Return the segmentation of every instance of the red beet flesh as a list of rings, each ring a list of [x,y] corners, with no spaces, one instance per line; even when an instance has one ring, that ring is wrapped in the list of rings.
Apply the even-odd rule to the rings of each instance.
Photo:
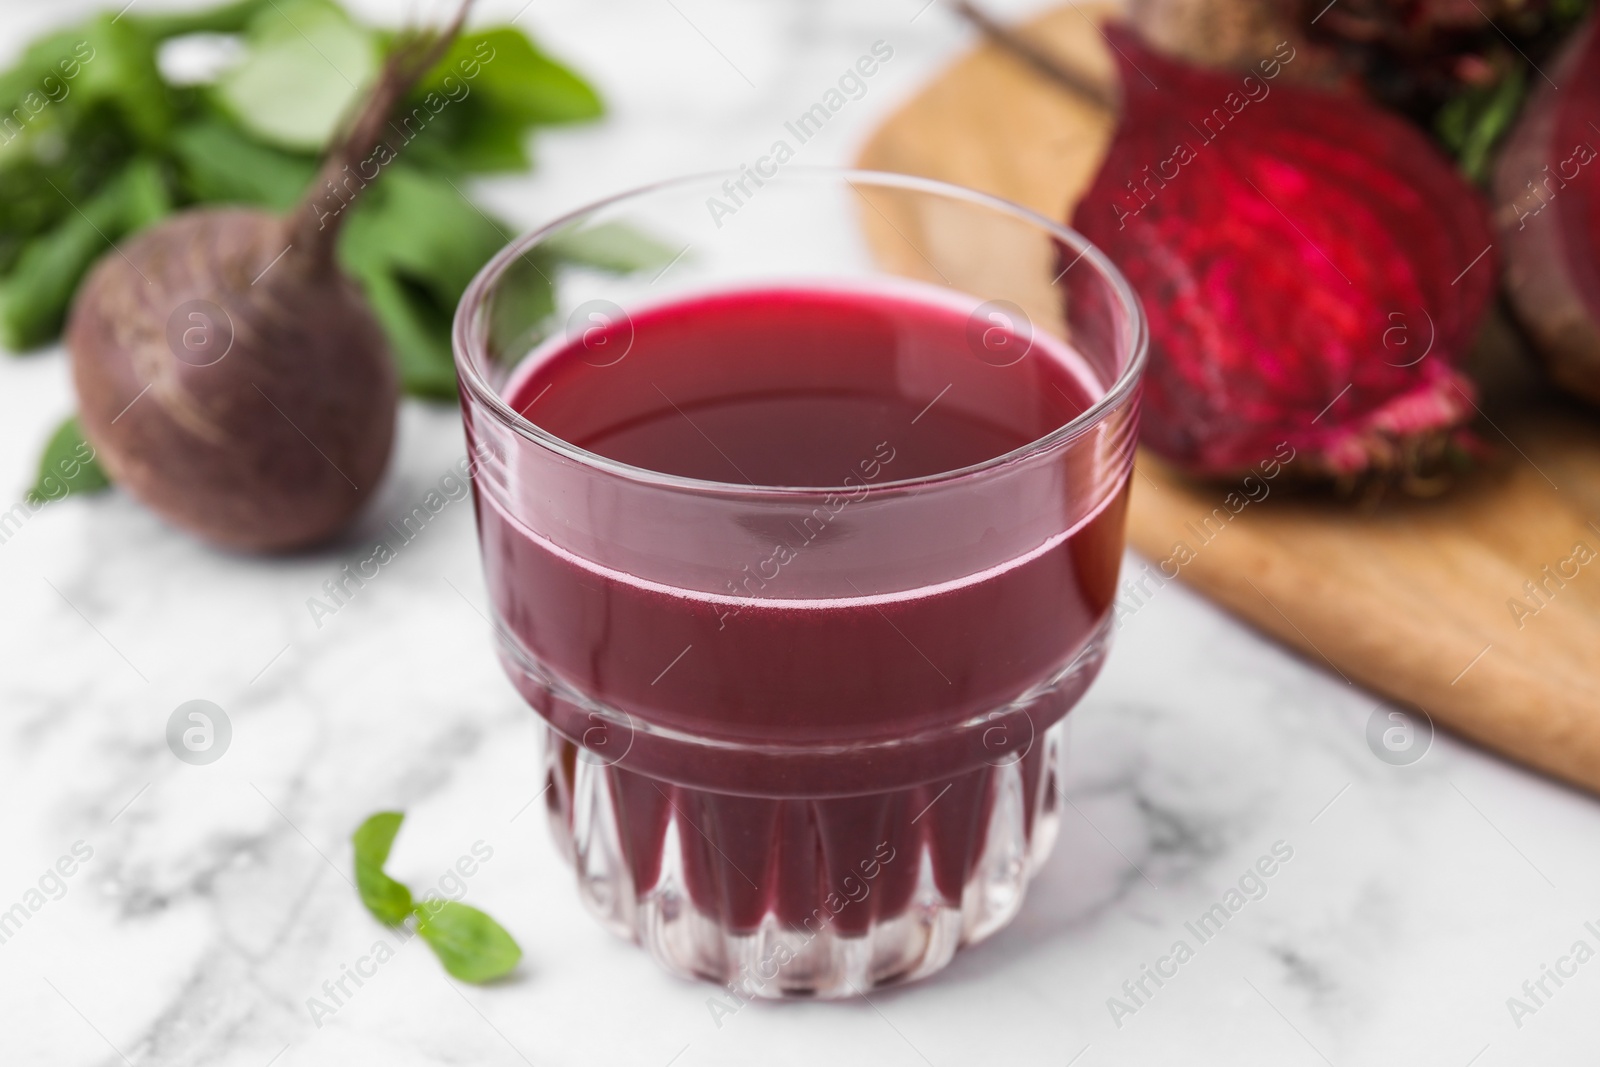
[[[1249,76],[1198,69],[1152,52],[1127,30],[1111,27],[1123,88],[1123,115],[1106,161],[1075,213],[1072,223],[1116,260],[1145,304],[1153,347],[1145,385],[1143,442],[1192,475],[1224,476],[1255,467],[1287,442],[1302,473],[1345,478],[1407,470],[1421,451],[1444,440],[1473,414],[1474,385],[1457,370],[1495,288],[1496,274],[1486,205],[1414,127],[1361,101],[1292,86],[1278,74],[1295,58],[1287,45]]]

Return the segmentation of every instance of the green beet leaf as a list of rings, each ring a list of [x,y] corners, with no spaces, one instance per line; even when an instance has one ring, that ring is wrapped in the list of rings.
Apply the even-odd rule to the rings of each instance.
[[[488,348],[491,359],[508,369],[558,329],[552,279],[555,267],[538,252],[522,255],[510,264],[500,281],[490,312]]]
[[[418,932],[434,951],[449,974],[463,981],[477,984],[491,981],[510,973],[521,958],[521,949],[509,933],[487,914],[473,907],[453,901],[428,901],[418,906]]]
[[[356,24],[334,0],[234,0],[184,12],[109,11],[34,41],[0,77],[0,106],[17,105],[0,116],[0,344],[15,351],[36,347],[56,338],[83,274],[115,242],[175,209],[193,204],[238,203],[284,211],[304,196],[321,153],[397,36]],[[359,208],[341,242],[341,261],[363,286],[388,336],[408,392],[437,398],[455,394],[449,323],[466,284],[511,232],[476,209],[459,188],[469,174],[527,169],[529,130],[540,125],[589,119],[602,113],[600,98],[575,72],[541,52],[520,30],[509,26],[464,35],[411,98],[392,144],[399,156]],[[245,60],[208,87],[166,86],[156,59],[164,39],[197,32],[241,34],[247,48]],[[628,247],[611,235],[544,256],[526,280],[529,300],[507,301],[546,318],[551,310],[550,278],[559,260],[607,270],[640,269],[658,250]]]
[[[559,260],[608,272],[622,274],[665,267],[679,255],[680,251],[658,241],[634,227],[622,223],[612,222],[563,231],[552,236],[546,243],[547,249]]]
[[[449,974],[461,980],[476,983],[488,982],[510,972],[521,958],[521,949],[502,927],[484,912],[461,903],[434,898],[416,902],[405,885],[388,877],[383,870],[405,815],[399,812],[381,812],[370,816],[352,836],[356,864],[357,886],[364,904],[382,923],[399,925],[414,915],[417,921],[417,931],[435,952]]]
[[[340,261],[352,266],[380,262],[430,290],[443,305],[453,308],[477,271],[508,241],[511,232],[470,202],[450,179],[411,168],[402,163],[390,164],[384,177],[367,191],[365,201],[358,203],[341,242]]]
[[[495,109],[531,125],[576,122],[597,118],[604,112],[602,101],[593,88],[572,70],[539,51],[530,39],[514,27],[501,27],[460,37],[419,88],[419,97],[433,91],[449,97],[453,86],[465,85],[468,100],[479,96]]]
[[[405,392],[410,395],[438,399],[450,399],[456,395],[456,383],[451,344],[451,313],[428,292],[395,273],[386,265],[379,263],[347,267],[357,279],[370,306],[383,328]]]
[[[1526,94],[1526,74],[1519,69],[1508,74],[1497,83],[1464,92],[1447,102],[1435,116],[1435,132],[1448,150],[1456,156],[1464,173],[1475,182],[1486,178],[1494,149],[1509,130],[1519,113]]]
[[[218,101],[253,135],[278,147],[315,153],[326,145],[352,106],[377,74],[380,64],[378,41],[371,32],[354,24],[340,8],[323,0],[282,0],[258,15],[246,33],[250,51],[243,62],[223,76],[216,87]]]
[[[509,231],[468,201],[449,179],[399,163],[391,164],[381,182],[373,185],[348,222],[339,249],[341,264],[359,280],[371,306],[384,327],[407,393],[448,399],[455,395],[455,375],[451,344],[451,321],[456,306],[473,276],[507,240]]]
[[[138,154],[137,140],[114,113],[104,108],[77,118],[66,128],[54,128],[38,137],[32,136],[52,113],[47,110],[14,142],[15,152],[8,157],[3,145],[0,150],[0,224],[0,273],[10,273],[25,242],[55,227],[117,176]],[[46,152],[53,137],[55,148]]]
[[[59,168],[45,166],[29,158],[10,167],[0,167],[0,277],[8,274],[14,269],[21,254],[33,238],[55,226],[73,207],[59,190],[63,177]]]
[[[405,885],[389,877],[383,869],[404,818],[403,812],[380,812],[369,817],[352,835],[357,888],[363,903],[376,918],[388,925],[399,925],[411,914],[413,906],[411,893]]]
[[[203,33],[231,34],[241,32],[248,28],[253,20],[271,8],[277,0],[238,0],[238,2],[187,12],[155,13],[133,12],[124,14],[124,19],[131,19],[141,30],[154,39],[163,39],[190,34]]]
[[[373,814],[352,834],[352,844],[356,860],[380,868],[384,867],[392,850],[393,843],[402,825],[405,815],[401,812],[386,811]]]
[[[98,492],[108,487],[111,482],[97,460],[95,452],[83,436],[80,423],[76,415],[66,419],[51,436],[40,459],[38,477],[28,496],[30,501],[36,504],[57,500],[73,494]]]
[[[50,231],[33,239],[20,251],[14,270],[0,285],[0,344],[15,352],[43,345],[58,335],[74,293],[84,274],[101,255],[111,253],[110,243],[168,215],[172,206],[158,166],[142,159],[134,163]]]
[[[201,203],[237,203],[257,205],[284,212],[300,201],[317,170],[313,156],[290,153],[256,141],[221,116],[208,116],[176,129],[171,146],[189,197]]]
[[[0,78],[0,107],[23,132],[68,121],[102,107],[114,112],[147,148],[161,146],[174,119],[173,102],[157,66],[157,43],[128,20],[117,20],[113,13],[102,14],[68,29],[49,34],[30,45],[17,63]]]
[[[518,172],[528,169],[531,160],[527,145],[529,124],[517,117],[496,109],[482,95],[469,96],[434,113],[419,101],[407,101],[407,109],[396,119],[397,134],[390,143],[409,165],[458,177],[477,173]]]

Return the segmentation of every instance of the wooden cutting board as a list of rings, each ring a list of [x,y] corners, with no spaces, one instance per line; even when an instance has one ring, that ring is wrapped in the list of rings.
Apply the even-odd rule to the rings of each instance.
[[[1224,500],[1239,485],[1190,483],[1149,453],[1141,453],[1132,493],[1129,540],[1153,564],[1172,559],[1179,544],[1193,552],[1178,577],[1330,670],[1475,741],[1564,780],[1600,793],[1600,415],[1559,398],[1543,385],[1504,324],[1490,324],[1471,368],[1486,388],[1481,435],[1499,454],[1432,500],[1389,497],[1368,505],[1279,491],[1231,516]],[[878,129],[861,154],[860,166],[940,178],[1005,197],[1063,220],[1095,174],[1113,132],[1112,116],[1072,95],[990,44],[957,62]],[[1114,9],[1066,7],[1049,12],[1018,31],[1104,85],[1114,77],[1109,49],[1096,24]],[[952,256],[948,234],[924,234],[914,216],[882,221],[865,212],[869,240],[886,261],[901,256],[908,240],[936,261]],[[1204,522],[1220,507],[1228,521]],[[1530,598],[1526,582],[1545,587]]]

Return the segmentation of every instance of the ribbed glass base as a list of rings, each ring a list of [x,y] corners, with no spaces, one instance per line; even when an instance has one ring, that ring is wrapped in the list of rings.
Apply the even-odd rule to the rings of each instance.
[[[583,757],[581,748],[551,728],[544,753],[552,827],[575,866],[582,899],[610,929],[641,944],[669,971],[726,985],[738,998],[841,997],[928,975],[946,965],[960,946],[982,940],[1009,922],[1021,905],[1027,881],[1053,845],[1058,823],[1058,775],[1065,738],[1063,720],[1044,732],[1018,757],[967,771],[953,778],[867,796],[777,799],[720,794],[673,784]]]

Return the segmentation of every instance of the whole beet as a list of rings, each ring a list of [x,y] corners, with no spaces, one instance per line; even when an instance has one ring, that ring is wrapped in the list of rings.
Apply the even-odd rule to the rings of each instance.
[[[336,240],[349,203],[326,190],[360,191],[345,179],[347,168],[372,156],[395,105],[442,54],[462,22],[459,16],[449,32],[413,39],[397,48],[362,109],[303,203],[286,217],[246,208],[196,209],[174,216],[103,258],[77,296],[66,333],[84,433],[116,482],[170,522],[222,547],[251,552],[283,552],[323,542],[347,526],[377,485],[391,452],[399,389],[384,334],[356,285],[340,271],[335,258]]]
[[[273,265],[289,243],[283,219],[255,210],[213,209],[186,213],[142,235],[96,268],[79,295],[67,332],[84,431],[116,483],[179,527],[226,548],[258,552],[285,551],[320,542],[344,528],[366,500],[386,466],[393,435],[399,383],[380,328],[354,285],[331,264],[289,254]]]

